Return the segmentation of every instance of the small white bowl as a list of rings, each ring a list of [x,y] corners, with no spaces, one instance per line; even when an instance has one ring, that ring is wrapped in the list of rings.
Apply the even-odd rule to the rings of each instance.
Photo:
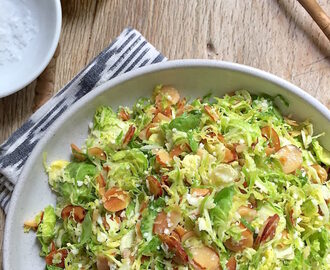
[[[27,30],[33,28],[33,34],[30,36],[31,38],[22,49],[19,54],[19,59],[3,60],[2,64],[0,64],[0,98],[7,96],[23,88],[37,78],[47,66],[54,54],[60,37],[62,14],[60,0],[11,0],[10,5],[18,5],[21,9],[23,4],[30,13],[30,16],[33,26],[29,25],[25,26]],[[31,21],[25,19],[24,23]]]

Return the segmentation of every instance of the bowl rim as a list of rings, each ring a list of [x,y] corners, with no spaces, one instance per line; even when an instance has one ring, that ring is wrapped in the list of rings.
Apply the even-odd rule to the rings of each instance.
[[[60,0],[52,0],[54,4],[55,8],[54,13],[55,11],[55,27],[51,45],[46,56],[45,56],[36,69],[32,72],[25,76],[26,79],[21,81],[19,84],[15,85],[12,87],[5,89],[0,92],[0,98],[2,98],[10,95],[21,90],[26,86],[30,84],[33,81],[44,71],[54,55],[59,41],[61,31],[62,21],[62,11],[61,4]],[[51,0],[47,0],[50,4]]]
[[[4,231],[3,250],[3,270],[9,270],[11,264],[9,260],[10,246],[9,240],[11,232],[10,227],[14,212],[18,195],[22,192],[23,184],[27,181],[27,176],[33,163],[44,146],[53,135],[54,133],[69,116],[79,110],[83,105],[104,92],[128,80],[151,73],[166,70],[180,68],[216,68],[236,71],[260,78],[275,84],[281,87],[304,100],[317,110],[322,115],[330,122],[330,110],[315,98],[298,87],[279,77],[262,70],[245,65],[225,61],[198,59],[185,59],[181,60],[173,60],[159,63],[139,68],[123,74],[97,87],[79,100],[63,113],[51,126],[37,144],[31,153],[19,177],[11,198],[9,209],[6,219]]]

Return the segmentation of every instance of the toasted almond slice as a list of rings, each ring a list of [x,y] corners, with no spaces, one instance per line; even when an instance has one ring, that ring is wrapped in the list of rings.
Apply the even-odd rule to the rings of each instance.
[[[138,220],[135,227],[136,234],[138,239],[142,239],[141,226],[141,222],[142,221]]]
[[[130,142],[134,135],[136,129],[135,126],[131,125],[130,126],[125,136],[123,141],[123,145],[124,147],[128,145],[129,141]]]
[[[149,139],[149,138],[152,134],[152,128],[156,127],[158,125],[155,123],[151,123],[149,124],[142,130],[140,132],[138,136],[141,140],[145,140]]]
[[[158,108],[160,108],[162,104],[162,103],[165,99],[169,104],[169,105],[173,105],[177,104],[180,99],[180,96],[178,90],[177,90],[171,86],[163,86],[160,91],[155,98],[155,102]]]
[[[196,235],[194,231],[186,231],[182,237],[181,235],[181,240],[183,244],[187,239],[188,239],[192,237],[195,237]]]
[[[112,197],[104,203],[104,208],[108,211],[112,212],[116,212],[122,210],[126,208],[129,202],[120,199],[116,197]]]
[[[219,133],[218,135],[217,133],[217,136],[218,140],[224,144],[225,144],[225,140],[224,136]]]
[[[326,170],[321,166],[317,164],[315,164],[311,166],[316,170],[316,171],[321,183],[323,184],[327,181],[328,175]],[[317,180],[316,182],[314,178],[313,181],[315,183],[317,183]]]
[[[236,270],[236,261],[235,257],[231,256],[233,257],[230,257],[226,264],[227,270]]]
[[[24,222],[24,226],[28,228],[30,228],[36,231],[38,229],[38,225],[40,225],[33,219],[31,220],[27,220]]]
[[[246,248],[251,248],[253,245],[253,233],[249,230],[241,223],[239,225],[242,230],[241,237],[242,237],[240,241],[238,242],[237,243],[234,239],[230,238],[227,240],[224,243],[227,248],[232,251],[237,252],[243,251]]]
[[[100,187],[105,187],[106,185],[106,183],[102,174],[100,173],[97,177],[96,179],[99,186]]]
[[[214,122],[215,120],[215,122],[219,120],[219,118],[217,114],[213,111],[212,112],[212,108],[208,105],[204,105],[204,108],[207,113]]]
[[[98,159],[104,161],[106,160],[106,155],[105,153],[101,148],[97,147],[91,147],[93,148],[89,148],[87,152],[90,157]]]
[[[181,240],[183,236],[187,231],[186,230],[186,228],[185,230],[182,226],[178,225],[174,230],[179,236]]]
[[[164,115],[169,118],[171,119],[172,117],[172,108],[170,107],[165,108],[162,112],[163,114]]]
[[[249,222],[251,222],[255,219],[257,215],[257,211],[255,209],[245,206],[241,206],[240,208],[239,206],[238,212],[242,218],[243,217],[245,219]]]
[[[158,151],[156,155],[156,160],[158,164],[162,167],[169,167],[170,165],[171,160],[172,160],[168,152],[163,149],[162,149]]]
[[[174,258],[173,259],[175,262],[181,265],[183,264],[184,266],[188,261],[188,256],[181,244],[177,239],[172,236],[171,236],[164,234],[159,235],[159,236],[163,243],[165,243],[168,247],[169,250],[175,254]]]
[[[72,153],[74,157],[75,158],[80,161],[82,161],[86,160],[86,155],[82,153],[82,152],[79,148],[79,147],[74,144],[71,144],[71,147]]]
[[[294,120],[287,117],[284,117],[285,121],[290,125],[293,126],[299,126],[299,124]]]
[[[75,221],[80,223],[83,222],[84,219],[86,214],[86,210],[83,207],[79,206],[67,205],[67,206],[63,208],[61,212],[61,216],[63,220],[67,218],[72,217]]]
[[[121,108],[119,112],[119,118],[123,120],[124,121],[128,121],[130,118],[130,116],[128,112],[123,108]]]
[[[172,159],[174,156],[178,156],[182,153],[185,152],[190,152],[189,146],[186,144],[179,144],[181,145],[177,145],[173,147],[169,154]]]
[[[275,154],[277,155],[282,166],[283,172],[287,174],[291,173],[295,171],[299,168],[301,167],[303,161],[302,154],[298,147],[297,147],[293,145],[287,145],[283,147]]]
[[[269,240],[273,239],[273,238],[275,235],[276,230],[278,223],[280,219],[278,214],[275,214],[275,215],[268,217],[263,226],[260,230],[256,239],[255,244],[254,242],[254,247],[257,248],[263,243]]]
[[[110,270],[108,259],[104,256],[103,255],[99,255],[98,254],[96,264],[97,266],[97,270]]]
[[[80,223],[82,223],[85,217],[86,213],[86,211],[83,207],[79,206],[74,206],[73,209],[73,214],[74,220]]]
[[[189,250],[192,255],[192,259],[194,263],[202,269],[213,270],[219,270],[220,268],[220,260],[218,254],[212,249],[206,246],[202,246],[200,247],[193,247],[189,249]]]
[[[167,175],[162,175],[161,178],[161,185],[168,186],[170,186],[169,176]]]
[[[225,148],[225,154],[223,162],[225,163],[229,163],[234,161],[238,159],[238,157],[236,152],[233,148],[233,150],[231,150],[227,148]]]
[[[185,110],[186,98],[182,98],[184,99],[179,100],[178,104],[177,102],[176,116],[179,116],[183,114]]]
[[[155,123],[168,122],[172,121],[170,120],[172,119],[162,113],[160,112],[153,118],[152,122]]]
[[[102,174],[101,173],[97,176],[96,180],[99,186],[99,194],[102,196],[104,196],[106,187],[106,183]]]
[[[61,212],[61,216],[63,220],[68,218],[69,217],[70,217],[73,207],[72,205],[67,205],[67,206],[63,208]]]
[[[45,258],[46,264],[49,265],[53,265],[53,259],[55,255],[60,253],[61,255],[61,262],[57,264],[55,264],[56,267],[63,268],[65,267],[65,263],[64,263],[66,256],[67,258],[68,252],[66,249],[61,249],[59,250],[54,250],[49,253]]]
[[[277,133],[273,128],[269,126],[266,126],[261,129],[262,136],[266,138],[269,142],[271,146],[270,148],[274,148],[275,152],[277,152],[280,148],[280,141],[279,137]]]
[[[162,188],[160,183],[156,178],[152,176],[148,176],[147,178],[148,188],[151,194],[153,194],[156,198],[162,196],[163,193]]]
[[[154,222],[153,230],[154,234],[158,235],[163,234],[170,234],[177,226],[181,219],[181,214],[179,210],[180,209],[173,209],[173,210],[167,213],[164,211],[160,212],[157,216]]]
[[[103,198],[104,204],[104,208],[109,211],[112,212],[116,212],[125,209],[128,205],[130,201],[130,198],[128,193],[116,187],[111,187],[105,194]]]
[[[191,188],[190,191],[191,194],[195,196],[201,196],[203,197],[209,194],[210,194],[210,190],[206,188]]]
[[[176,239],[177,241],[181,241],[180,235],[174,230],[175,231],[172,231],[170,235]]]

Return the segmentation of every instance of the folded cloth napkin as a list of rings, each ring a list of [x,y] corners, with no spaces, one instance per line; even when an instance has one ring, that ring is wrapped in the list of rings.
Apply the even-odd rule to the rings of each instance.
[[[0,146],[0,207],[7,212],[12,192],[24,165],[31,152],[42,136],[57,118],[68,108],[79,99],[99,85],[121,74],[137,68],[162,61],[166,61],[166,58],[160,53],[137,31],[131,28],[127,28],[105,49],[95,58],[75,77],[61,90],[53,97],[33,114],[11,137]]]

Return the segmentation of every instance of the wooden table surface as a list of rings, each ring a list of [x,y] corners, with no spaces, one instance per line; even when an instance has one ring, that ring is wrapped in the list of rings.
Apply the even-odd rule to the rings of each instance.
[[[330,43],[302,7],[294,0],[254,0],[250,1],[240,0],[104,0],[62,0],[63,17],[61,37],[57,51],[49,66],[39,78],[21,91],[8,97],[0,99],[0,144],[28,119],[34,110],[60,89],[127,26],[136,28],[169,59],[192,58],[201,58],[225,60],[245,64],[265,70],[283,78],[302,88],[330,108]],[[319,0],[320,5],[330,14],[330,0]],[[4,215],[0,212],[0,241],[2,242],[4,223]]]

